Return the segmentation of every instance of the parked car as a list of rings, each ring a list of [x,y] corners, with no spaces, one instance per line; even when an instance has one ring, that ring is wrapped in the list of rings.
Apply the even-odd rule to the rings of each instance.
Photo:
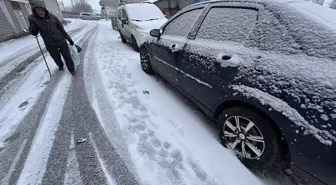
[[[142,3],[122,4],[117,8],[118,16],[117,22],[120,35],[120,37],[123,43],[130,42],[135,50],[138,51],[140,46],[144,39],[149,33],[150,29],[158,28],[164,24],[167,20],[163,14],[158,7],[151,3],[147,2]]]
[[[80,19],[85,20],[94,20],[95,19],[93,15],[91,13],[81,12],[80,15]]]
[[[140,46],[141,65],[144,72],[149,74],[154,71],[184,93],[208,115],[218,123],[220,136],[223,145],[233,150],[242,162],[249,168],[262,169],[276,168],[289,169],[298,177],[302,179],[309,179],[300,182],[310,184],[336,184],[336,72],[336,38],[335,31],[315,19],[310,18],[304,11],[300,11],[288,3],[254,0],[235,2],[236,1],[209,1],[204,3],[192,5],[182,10],[175,15],[159,29],[153,29],[150,33],[151,37]]]

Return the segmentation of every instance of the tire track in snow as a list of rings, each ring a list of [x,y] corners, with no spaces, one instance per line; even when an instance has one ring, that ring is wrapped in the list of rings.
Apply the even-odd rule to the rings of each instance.
[[[49,105],[44,114],[44,117],[40,123],[40,125],[34,139],[33,144],[25,164],[18,181],[18,185],[23,185],[28,182],[31,184],[40,184],[46,170],[48,160],[55,136],[54,133],[56,133],[59,121],[60,121],[67,94],[73,77],[69,75],[71,74],[66,74],[60,81],[58,85],[56,86],[54,94],[49,103]],[[64,171],[65,168],[58,168],[60,169],[52,173]]]
[[[55,149],[51,153],[50,165],[48,166],[48,170],[52,172],[56,170],[56,166],[61,163],[60,155],[65,155],[61,152],[57,152],[64,150],[64,139],[70,137],[69,130],[74,129],[75,140],[79,140],[81,138],[87,138],[86,142],[76,145],[76,154],[81,177],[83,184],[107,184],[109,181],[106,172],[111,176],[117,184],[124,185],[135,185],[139,184],[137,180],[131,172],[122,157],[118,154],[117,150],[113,147],[100,124],[96,114],[92,108],[87,95],[85,88],[83,69],[83,65],[80,65],[77,77],[73,79],[71,87],[67,98],[59,128],[56,134],[57,136],[54,142]],[[46,173],[43,184],[50,184],[56,182],[62,183],[62,176],[54,177],[50,176]],[[92,133],[96,146],[89,142],[89,133]],[[106,167],[106,171],[103,170],[97,155],[96,151],[99,152],[99,157]],[[95,40],[95,37],[91,39],[91,41]],[[87,53],[86,57],[91,53]]]
[[[21,156],[18,161],[14,171],[12,175],[10,176],[9,180],[9,184],[16,184],[17,181],[21,173],[24,164],[32,144],[34,136],[37,131],[38,126],[44,112],[48,103],[49,98],[53,92],[58,83],[63,76],[64,72],[56,72],[50,80],[48,85],[39,97],[29,112],[21,122],[18,126],[15,132],[18,133],[18,137],[9,142],[5,149],[0,153],[0,179],[2,179],[7,175],[11,165],[14,157],[20,146],[23,140],[27,139],[27,144],[23,151]],[[82,41],[89,37],[87,33],[81,40]]]
[[[19,185],[32,184],[41,184],[45,169],[47,164],[48,158],[52,145],[55,136],[54,133],[56,132],[59,120],[62,113],[63,106],[65,102],[65,98],[68,92],[70,85],[71,78],[72,78],[70,74],[67,74],[62,77],[60,81],[56,87],[50,100],[47,106],[42,119],[40,122],[27,158],[17,184]]]
[[[27,141],[27,139],[25,139],[22,143],[19,150],[18,151],[13,161],[12,160],[12,164],[8,172],[8,173],[0,182],[3,185],[9,185],[9,179],[13,172],[14,172],[15,168],[16,165],[22,153]]]
[[[96,155],[99,161],[101,167],[104,173],[107,180],[107,184],[109,185],[113,185],[116,184],[112,178],[107,170],[107,169],[101,157],[97,148],[97,145],[92,136],[92,133],[89,133],[90,140],[92,145],[93,145]]]
[[[67,162],[66,170],[65,172],[64,185],[82,185],[83,183],[81,180],[80,176],[79,167],[77,160],[75,148],[75,143],[73,131],[72,129],[71,136],[70,146],[69,148],[70,150]]]
[[[55,136],[54,142],[53,142],[51,151],[49,156],[46,170],[43,177],[42,184],[64,184],[67,180],[65,179],[67,166],[67,162],[69,159],[69,153],[75,153],[79,167],[80,167],[79,159],[80,155],[77,151],[77,146],[73,151],[73,149],[69,151],[69,140],[71,140],[72,129],[73,131],[75,141],[79,139],[76,137],[75,128],[75,120],[78,117],[73,117],[76,115],[68,111],[69,107],[74,106],[71,99],[69,101],[69,97],[73,94],[72,90],[75,83],[76,79],[80,78],[80,70],[82,62],[78,67],[76,76],[72,78],[70,89],[66,98],[66,102],[63,108],[63,112],[60,120],[58,126]],[[83,56],[87,49],[90,38],[95,34],[96,28],[95,26],[86,36],[87,38],[82,47],[83,51],[82,51],[80,56],[82,61]],[[68,118],[64,122],[64,116],[70,114],[72,118]],[[85,184],[85,181],[82,182]]]

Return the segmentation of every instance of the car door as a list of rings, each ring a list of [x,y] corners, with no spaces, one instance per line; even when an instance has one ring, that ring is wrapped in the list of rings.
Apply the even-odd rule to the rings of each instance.
[[[155,51],[153,55],[153,60],[152,64],[153,68],[161,74],[165,78],[174,84],[178,85],[178,64],[179,56],[186,43],[188,35],[198,17],[202,10],[202,8],[198,8],[200,9],[195,9],[182,13],[174,18],[165,25],[162,30],[162,34],[158,40],[151,45],[152,50]]]
[[[240,50],[244,49],[243,44],[245,40],[253,30],[256,25],[258,12],[256,9],[233,6],[232,7],[228,6],[224,7],[219,6],[215,6],[210,9],[199,28],[195,37],[190,39],[184,48],[183,55],[181,55],[180,72],[180,85],[184,91],[188,93],[199,103],[210,110],[214,109],[220,98],[224,96],[223,87],[227,87],[237,70],[239,62],[243,60],[240,54]]]
[[[123,8],[122,11],[122,19],[126,20],[126,24],[122,24],[122,26],[124,29],[124,36],[129,40],[131,40],[131,32],[130,21],[128,17],[127,11]]]
[[[118,16],[117,14],[118,17],[117,18],[117,26],[119,31],[122,32],[123,31],[122,22],[122,8],[119,8],[117,11]]]

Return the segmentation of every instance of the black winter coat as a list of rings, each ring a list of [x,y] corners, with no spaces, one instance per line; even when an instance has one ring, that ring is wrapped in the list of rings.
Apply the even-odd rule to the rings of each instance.
[[[59,19],[54,15],[48,12],[44,6],[45,5],[41,2],[37,2],[36,4],[32,5],[32,10],[33,14],[28,17],[29,23],[29,30],[32,35],[37,36],[39,32],[43,39],[46,46],[55,46],[59,45],[67,40],[71,43],[73,43],[73,42],[69,35],[68,35]],[[46,13],[44,18],[39,17],[37,13],[33,10],[37,7],[39,7],[44,8]]]

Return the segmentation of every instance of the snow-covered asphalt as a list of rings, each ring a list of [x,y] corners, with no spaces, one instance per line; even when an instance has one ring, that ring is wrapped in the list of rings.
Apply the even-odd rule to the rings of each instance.
[[[214,126],[195,106],[162,79],[155,76],[150,76],[141,71],[139,53],[132,50],[131,46],[121,43],[118,32],[112,29],[109,21],[89,21],[73,20],[67,28],[75,42],[83,48],[77,68],[78,73],[74,78],[66,71],[59,72],[49,55],[45,53],[53,75],[50,79],[34,39],[28,37],[0,44],[1,57],[0,62],[0,185],[52,184],[79,185],[85,184],[134,185],[138,184],[151,185],[217,185],[278,184],[275,182],[259,178],[242,165],[232,152],[226,149],[219,143]]]

